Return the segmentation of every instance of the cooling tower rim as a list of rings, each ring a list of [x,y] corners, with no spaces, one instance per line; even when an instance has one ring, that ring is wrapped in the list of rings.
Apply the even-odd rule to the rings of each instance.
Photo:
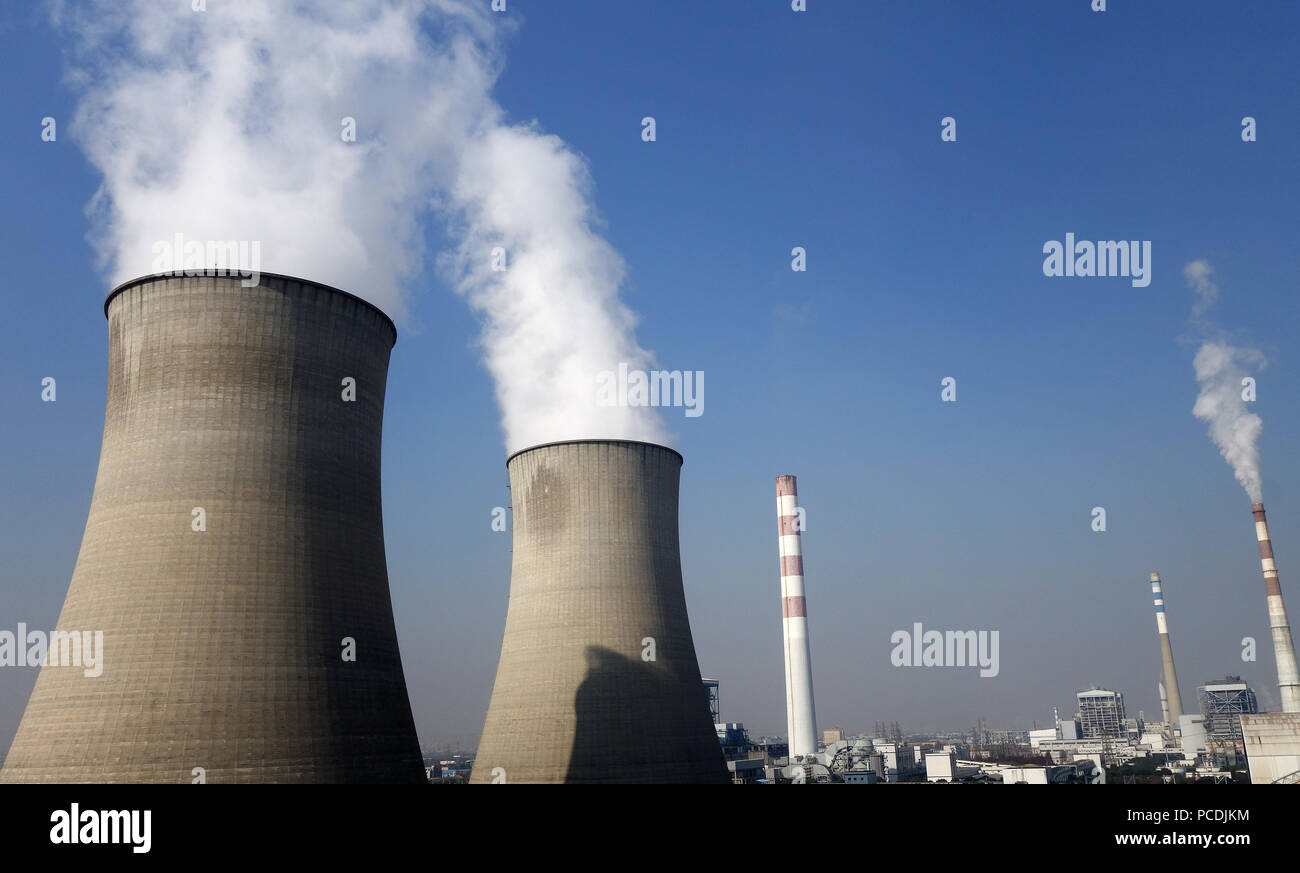
[[[396,345],[397,328],[392,319],[380,308],[359,296],[339,288],[313,280],[291,275],[262,271],[257,271],[258,279],[265,278],[280,279],[312,286],[335,293],[352,300],[375,312],[388,324],[394,334],[393,345]],[[184,270],[175,270],[142,275],[119,284],[110,291],[104,301],[103,307],[106,318],[111,301],[122,292],[134,286],[164,278],[214,278],[202,276],[185,276]]]
[[[644,441],[609,438],[588,438],[584,439],[577,439],[554,441],[536,444],[516,451],[509,455],[506,462],[507,466],[518,456],[539,449],[557,446],[581,444],[612,444],[632,446],[644,446],[663,450],[676,455],[680,463],[684,465],[684,458],[681,453],[665,445]]]

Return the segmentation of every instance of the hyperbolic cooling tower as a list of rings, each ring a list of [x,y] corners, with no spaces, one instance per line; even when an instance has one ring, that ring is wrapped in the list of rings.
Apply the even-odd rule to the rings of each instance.
[[[1149,577],[1154,603],[1158,633],[1161,649],[1167,711],[1166,722],[1173,728],[1177,726],[1183,713],[1180,694],[1174,664],[1160,577],[1158,573],[1152,572]]]
[[[794,757],[815,755],[819,749],[816,730],[810,645],[804,584],[796,476],[782,474],[776,480],[782,616],[786,686],[789,756]]]
[[[1286,713],[1300,713],[1300,674],[1298,670],[1291,632],[1284,605],[1263,504],[1257,502],[1252,506],[1259,546],[1263,574],[1265,579],[1270,625],[1278,674],[1282,711]]]
[[[678,532],[678,497],[681,455],[659,445],[617,440],[582,440],[541,445],[516,453],[507,461],[513,509],[513,556],[508,611],[496,679],[471,778],[476,783],[720,783],[729,781],[702,682],[689,625],[681,573]]]
[[[254,288],[228,277],[188,278],[164,274],[137,279],[115,289],[105,303],[110,335],[108,397],[100,463],[82,545],[57,629],[103,632],[103,668],[95,678],[72,666],[43,666],[0,777],[4,781],[99,782],[419,782],[424,776],[398,649],[387,578],[380,501],[380,443],[387,368],[396,328],[378,309],[344,292],[307,281],[265,274]],[[355,660],[345,660],[345,637],[355,642]],[[355,380],[355,400],[346,400],[344,380]]]

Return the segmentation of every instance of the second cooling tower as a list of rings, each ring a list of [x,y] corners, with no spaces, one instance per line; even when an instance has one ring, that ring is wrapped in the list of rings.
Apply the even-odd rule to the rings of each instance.
[[[681,572],[678,531],[678,501],[681,455],[662,446],[629,441],[585,440],[542,445],[516,453],[507,461],[513,509],[513,556],[509,605],[497,674],[471,781],[478,783],[724,783],[728,776],[702,684],[688,619]]]
[[[390,320],[374,307],[333,287],[264,273],[253,288],[232,277],[149,276],[117,287],[105,305],[109,331],[108,397],[100,462],[82,544],[57,627],[61,649],[75,655],[75,643],[103,639],[94,671],[55,658],[41,669],[0,778],[11,782],[422,782],[424,776],[397,643],[387,578],[380,498],[380,444],[388,361],[397,334]]]

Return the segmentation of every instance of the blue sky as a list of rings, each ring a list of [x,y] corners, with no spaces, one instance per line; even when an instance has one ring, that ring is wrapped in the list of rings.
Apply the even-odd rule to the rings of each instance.
[[[1041,725],[1091,683],[1124,691],[1131,709],[1158,714],[1159,657],[1146,574],[1161,571],[1184,699],[1224,673],[1244,675],[1269,703],[1278,696],[1249,501],[1190,410],[1196,395],[1184,263],[1208,259],[1223,293],[1214,320],[1270,359],[1258,378],[1264,489],[1285,594],[1300,611],[1300,481],[1297,376],[1297,74],[1294,3],[1119,3],[1093,14],[1087,2],[857,3],[813,0],[801,15],[782,2],[509,2],[515,31],[495,96],[517,122],[534,119],[588,159],[605,235],[629,264],[623,300],[639,314],[638,340],[666,367],[707,373],[705,415],[667,417],[684,457],[681,512],[684,577],[701,670],[721,681],[723,717],[763,734],[785,730],[773,477],[794,472],[809,519],[804,545],[819,723],[857,730],[884,719],[911,729]],[[41,117],[70,118],[74,98],[62,83],[61,39],[39,13],[6,6],[0,16],[3,62],[0,243],[8,272],[0,337],[0,626],[53,626],[71,575],[93,486],[103,419],[107,340],[85,206],[99,181],[70,138],[41,142]],[[492,685],[508,594],[509,536],[490,529],[492,507],[507,503],[505,457],[491,381],[479,362],[477,319],[429,264],[410,287],[411,314],[392,357],[385,426],[384,503],[390,577],[412,704],[423,743],[476,743]],[[999,630],[1002,672],[891,667],[889,634],[920,620],[927,628]],[[1044,278],[1042,244],[1070,232],[1082,239],[1152,240],[1154,280],[1144,289],[1119,278]],[[0,669],[0,747],[15,731],[35,670]],[[58,403],[40,403],[40,378],[58,377]],[[1242,637],[1260,640],[1260,661],[1241,662]],[[957,143],[940,142],[941,117],[957,118]],[[807,248],[808,272],[790,271],[791,247]],[[958,402],[940,402],[942,377],[958,380]],[[658,142],[641,142],[640,119],[657,118]],[[1108,531],[1090,531],[1090,509],[1107,508]],[[1258,142],[1240,140],[1244,115],[1258,119]],[[429,226],[430,255],[447,241]]]

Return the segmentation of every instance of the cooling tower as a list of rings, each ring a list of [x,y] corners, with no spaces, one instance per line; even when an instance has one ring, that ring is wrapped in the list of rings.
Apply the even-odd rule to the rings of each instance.
[[[471,778],[475,783],[724,783],[728,776],[701,679],[688,620],[681,573],[678,532],[678,498],[681,455],[659,445],[615,440],[582,440],[541,445],[514,454],[507,462],[513,508],[513,554],[508,611],[495,683]]]
[[[1154,603],[1159,640],[1161,648],[1164,681],[1163,686],[1166,695],[1164,703],[1167,708],[1166,722],[1172,727],[1177,725],[1183,713],[1180,694],[1174,664],[1160,577],[1158,573],[1152,572],[1149,577]]]
[[[817,754],[818,749],[813,690],[810,646],[804,585],[796,476],[783,474],[776,479],[780,571],[789,753],[792,758]]]
[[[1300,713],[1300,672],[1297,667],[1292,637],[1284,605],[1263,504],[1255,503],[1252,508],[1254,517],[1263,573],[1265,580],[1270,625],[1278,674],[1282,711],[1286,713]]]
[[[266,273],[254,288],[226,276],[187,278],[164,274],[137,279],[115,289],[104,304],[109,326],[108,395],[100,461],[84,537],[57,627],[66,632],[102,632],[102,673],[95,677],[74,666],[43,666],[0,776],[9,782],[420,782],[424,776],[397,644],[386,570],[380,499],[380,445],[387,366],[396,335],[392,322],[375,307],[337,289]]]

